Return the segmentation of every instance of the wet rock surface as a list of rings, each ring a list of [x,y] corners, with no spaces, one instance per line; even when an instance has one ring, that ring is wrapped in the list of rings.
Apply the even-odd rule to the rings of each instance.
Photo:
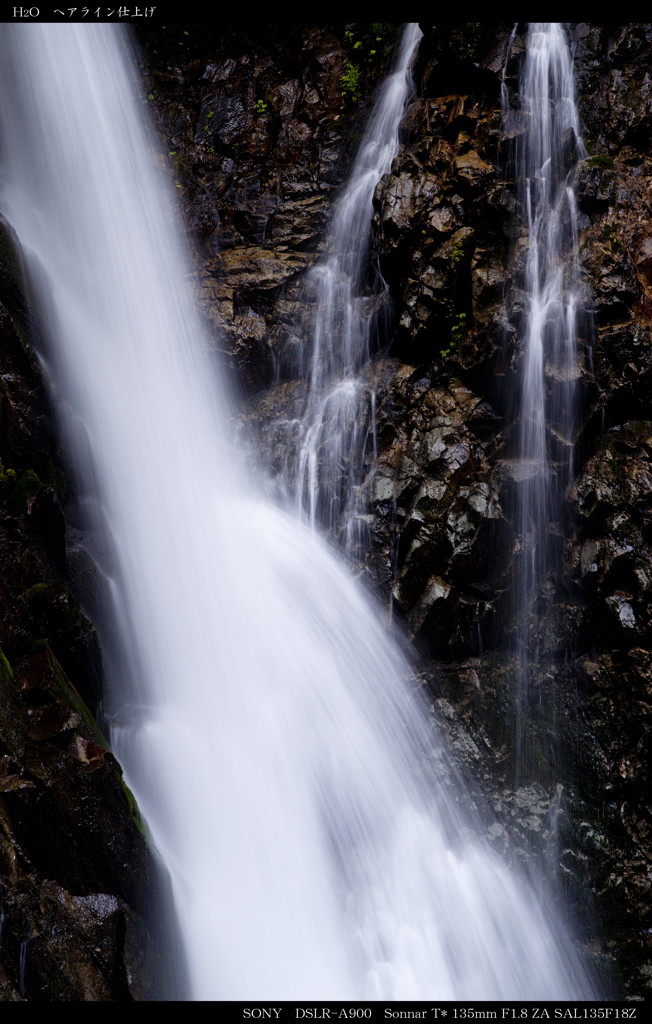
[[[518,556],[510,493],[533,468],[513,461],[510,442],[514,413],[516,352],[521,304],[517,285],[523,244],[515,230],[516,190],[510,178],[509,143],[522,130],[517,121],[498,129],[499,89],[508,37],[498,32],[484,53],[474,50],[494,82],[458,95],[431,95],[433,80],[445,94],[442,67],[468,30],[432,41],[432,62],[423,56],[421,96],[408,116],[408,145],[379,191],[378,247],[386,274],[397,296],[398,324],[393,345],[402,362],[391,385],[394,428],[388,436],[381,425],[380,472],[389,456],[395,466],[395,566],[393,593],[411,633],[432,656],[432,691],[447,700],[476,744],[469,766],[483,778],[500,826],[492,826],[496,843],[504,826],[513,849],[545,853],[546,835],[555,832],[556,871],[567,887],[570,907],[585,919],[593,902],[596,914],[582,941],[614,965],[613,990],[639,997],[648,992],[650,948],[645,905],[649,897],[650,820],[649,785],[650,512],[649,385],[650,361],[650,160],[638,126],[648,118],[650,26],[578,27],[573,31],[580,109],[587,153],[578,170],[580,257],[589,310],[576,373],[582,393],[574,478],[557,523],[550,523],[551,536],[559,536],[558,555],[540,596],[548,618],[541,627],[540,648],[544,652],[531,699],[549,701],[552,738],[537,733],[534,714],[529,741],[536,765],[532,783],[516,786],[510,769],[513,607],[511,596]],[[466,387],[465,407],[451,418],[446,404],[454,380]],[[397,396],[404,382],[421,379],[422,398],[414,403]],[[522,44],[515,38],[505,84],[513,90]],[[378,508],[375,535],[387,551],[386,511]],[[403,360],[416,368],[411,378]]]
[[[372,529],[380,550],[396,552],[391,590],[412,636],[431,659],[432,693],[455,709],[453,736],[465,731],[474,742],[462,759],[484,783],[499,822],[489,830],[495,841],[508,840],[524,856],[552,851],[557,873],[566,884],[571,912],[586,920],[593,902],[597,912],[582,939],[613,971],[614,991],[640,996],[648,991],[650,950],[645,904],[649,897],[650,820],[648,762],[650,700],[647,664],[650,642],[650,460],[649,437],[650,307],[649,303],[650,161],[637,124],[647,117],[650,26],[574,28],[580,107],[588,154],[579,167],[580,254],[589,310],[576,373],[581,389],[574,481],[550,535],[559,537],[557,558],[542,586],[541,662],[534,681],[533,705],[549,704],[550,738],[530,713],[533,780],[516,786],[510,766],[514,623],[512,594],[519,554],[511,512],[513,491],[534,468],[514,461],[511,453],[518,329],[522,306],[517,286],[523,248],[513,217],[518,201],[510,172],[510,144],[523,128],[516,118],[500,127],[500,80],[504,66],[506,89],[513,90],[523,43],[516,37],[506,66],[507,33],[497,33],[489,46],[471,32],[468,44],[494,81],[479,77],[451,96],[441,67],[462,56],[467,25],[446,37],[436,35],[422,52],[420,95],[408,117],[407,146],[378,192],[377,247],[385,274],[397,297],[397,326],[392,349],[400,359],[389,387],[393,424],[388,432],[379,400],[380,474],[393,465],[392,537],[387,532],[388,509],[377,504]],[[454,416],[450,412],[451,389],[457,401]],[[459,404],[456,381],[466,390]]]
[[[65,484],[51,416],[30,338],[34,328],[22,285],[19,261],[10,229],[0,224],[0,328],[2,347],[0,392],[0,1000],[128,1000],[149,995],[156,989],[152,939],[153,910],[159,897],[154,864],[135,804],[90,708],[97,710],[101,692],[101,663],[96,633],[76,602],[66,581]]]
[[[220,332],[228,363],[237,367],[233,382],[254,394],[275,379],[284,339],[294,334],[300,315],[300,276],[313,261],[321,241],[330,205],[360,138],[373,89],[388,68],[398,25],[280,25],[232,26],[215,33],[173,26],[164,31],[144,33],[147,96],[156,116],[162,143],[160,157],[170,168],[192,233],[199,246],[196,285],[203,310]]]

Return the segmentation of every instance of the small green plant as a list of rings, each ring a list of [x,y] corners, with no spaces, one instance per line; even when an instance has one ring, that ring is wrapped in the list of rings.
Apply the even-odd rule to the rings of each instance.
[[[455,269],[465,256],[473,247],[473,231],[471,230],[458,241],[457,241],[450,251],[449,258],[451,269]]]
[[[350,57],[342,73],[340,85],[343,106],[356,104],[361,98],[366,79],[371,73],[379,58],[387,54],[396,26],[388,23],[373,23],[369,26],[362,26],[359,34],[350,29],[344,30],[344,43]]]
[[[257,99],[254,105],[254,109],[257,114],[261,115],[266,113],[268,105],[263,99]]]
[[[462,242],[458,242],[453,248],[450,253],[450,263],[452,268],[454,268],[460,263],[463,258],[464,254],[464,247]]]
[[[390,50],[392,42],[396,32],[396,23],[372,23],[371,27],[375,40],[375,44],[382,44],[381,50],[382,54],[386,56]],[[375,56],[377,51],[371,49],[369,57]]]
[[[454,319],[451,328],[451,340],[454,347],[457,347],[465,335],[467,328],[467,314],[461,311]]]
[[[348,62],[341,77],[340,85],[342,98],[344,103],[355,104],[360,100],[362,93],[362,73],[359,65],[352,62]]]
[[[445,348],[441,348],[439,353],[442,358],[447,358],[457,350],[468,329],[468,314],[465,312],[456,312],[450,299],[447,304],[446,321],[449,334],[449,345]]]

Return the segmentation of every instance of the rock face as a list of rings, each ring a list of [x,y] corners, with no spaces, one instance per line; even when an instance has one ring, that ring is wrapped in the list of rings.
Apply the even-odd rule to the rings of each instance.
[[[101,665],[96,633],[74,600],[66,578],[65,526],[62,506],[66,490],[51,417],[30,339],[34,327],[23,290],[19,262],[10,230],[0,224],[0,324],[3,372],[0,376],[0,640],[0,1000],[130,1000],[156,991],[151,931],[158,888],[155,869],[138,812],[90,709],[99,706]]]
[[[380,397],[380,472],[392,481],[375,506],[377,550],[396,553],[393,593],[410,631],[428,660],[434,700],[452,706],[476,745],[464,756],[476,774],[488,780],[489,798],[513,844],[523,852],[552,850],[572,905],[597,914],[583,941],[615,964],[614,990],[639,996],[650,990],[650,950],[645,907],[649,903],[650,807],[646,797],[650,715],[650,358],[650,162],[643,136],[649,113],[650,26],[576,27],[572,32],[582,122],[588,154],[579,170],[580,254],[591,315],[586,336],[578,339],[582,408],[577,430],[575,478],[557,523],[548,524],[559,553],[542,585],[541,662],[532,702],[549,704],[554,740],[542,733],[532,710],[529,742],[536,771],[516,787],[509,766],[511,700],[508,679],[513,673],[513,590],[519,559],[510,498],[528,468],[509,458],[516,384],[514,351],[522,305],[517,288],[523,242],[519,234],[516,189],[510,175],[510,143],[524,129],[516,117],[501,123],[499,95],[504,67],[507,90],[513,90],[524,43],[516,36],[506,65],[508,33],[469,25],[424,39],[419,68],[419,97],[409,114],[407,147],[378,191],[377,252],[397,299],[397,325],[391,350],[400,362]]]
[[[404,149],[377,190],[373,253],[392,292],[395,308],[390,347],[376,361],[378,463],[369,495],[370,546],[364,571],[394,607],[416,645],[420,675],[462,761],[480,782],[492,811],[489,838],[525,858],[546,856],[565,889],[571,915],[578,917],[579,940],[603,976],[612,971],[611,992],[640,998],[652,978],[644,909],[649,896],[649,822],[644,755],[649,736],[650,666],[649,384],[652,265],[648,139],[650,26],[576,26],[571,30],[587,158],[579,165],[580,253],[589,310],[585,337],[578,339],[581,401],[573,485],[550,532],[557,552],[542,586],[541,658],[531,702],[549,708],[546,718],[531,716],[531,778],[515,779],[513,769],[514,584],[519,554],[510,500],[533,467],[514,461],[510,441],[514,421],[519,323],[524,303],[517,285],[525,254],[511,154],[525,121],[501,115],[501,86],[514,98],[525,41],[512,27],[467,23],[425,28],[416,70],[417,95],[403,123]],[[193,60],[150,63],[150,83],[166,145],[178,164],[178,183],[200,250],[197,278],[206,313],[221,330],[228,360],[247,396],[245,439],[258,436],[272,469],[284,459],[269,441],[275,421],[290,416],[303,387],[284,360],[288,336],[301,346],[300,275],[318,253],[331,194],[342,178],[353,143],[353,110],[342,101],[342,82],[355,55],[374,49],[373,27],[353,25],[232,34],[218,46],[196,44]],[[361,101],[386,65],[374,56]]]
[[[648,931],[650,837],[649,772],[652,564],[650,548],[652,247],[650,155],[652,26],[578,25],[571,29],[586,157],[579,166],[580,256],[591,311],[577,369],[582,395],[573,483],[551,532],[558,553],[542,586],[541,657],[531,701],[549,706],[548,731],[531,717],[532,777],[515,779],[513,770],[514,580],[519,557],[510,499],[532,468],[511,457],[518,329],[524,303],[517,286],[524,253],[511,154],[524,122],[501,114],[501,85],[514,95],[525,40],[508,25],[467,23],[424,28],[416,71],[417,95],[404,120],[402,150],[376,191],[373,252],[394,298],[393,324],[372,371],[376,389],[378,460],[369,495],[370,546],[363,569],[414,641],[419,677],[461,763],[478,782],[488,809],[488,838],[526,860],[535,856],[560,878],[582,947],[618,996],[644,997],[652,981]],[[62,485],[47,406],[25,345],[28,313],[5,250],[0,290],[4,361],[0,383],[2,618],[0,745],[0,993],[4,998],[129,999],[128,972],[141,974],[127,925],[142,913],[152,871],[141,835],[132,827],[119,773],[80,701],[95,708],[100,688],[96,636],[73,604],[65,578]],[[395,25],[229,26],[221,31],[144,26],[142,35],[146,98],[157,118],[162,163],[170,168],[198,251],[194,284],[205,314],[218,329],[223,358],[244,397],[243,452],[253,460],[261,437],[272,467],[284,454],[269,451],[270,424],[290,414],[303,386],[285,357],[289,341],[301,346],[301,276],[318,254],[332,196],[344,177],[376,84],[387,71]]]
[[[298,279],[314,258],[326,221],[329,199],[341,181],[363,126],[369,93],[387,69],[397,31],[395,24],[370,26],[332,26],[262,25],[248,29],[236,25],[212,34],[196,27],[182,34],[178,26],[144,33],[147,90],[165,144],[160,158],[170,165],[188,222],[202,257],[196,273],[200,303],[221,335],[230,360],[238,367],[234,379],[248,392],[258,392],[276,377],[280,339],[293,333],[298,317]]]

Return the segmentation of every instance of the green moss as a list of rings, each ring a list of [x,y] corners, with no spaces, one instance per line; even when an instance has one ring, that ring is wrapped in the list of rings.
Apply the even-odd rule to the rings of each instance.
[[[610,169],[614,167],[614,162],[612,158],[606,154],[597,154],[597,155],[589,157],[585,162],[587,166],[591,167],[604,168]]]
[[[43,582],[34,585],[23,592],[22,599],[25,603],[31,612],[38,611],[48,602],[51,596],[51,589],[49,584]]]
[[[24,757],[27,729],[27,710],[23,701],[10,664],[4,652],[0,646],[0,703],[3,709],[3,714],[0,718],[0,747],[9,752],[10,756],[20,763]]]
[[[142,818],[138,805],[132,792],[126,784],[121,770],[117,761],[114,761],[115,769],[115,773],[125,797],[128,807],[130,819],[138,832],[148,841],[150,837]]]
[[[31,468],[18,471],[12,467],[5,468],[0,459],[0,494],[8,499],[10,512],[16,513],[26,511],[29,499],[35,497],[43,487],[52,487],[60,495],[64,495],[66,491],[66,480],[61,468],[55,461],[51,460],[39,467],[39,472]]]
[[[616,237],[616,228],[613,224],[607,223],[602,226],[600,235],[602,241],[608,244],[612,251],[617,254],[622,254],[625,250],[625,248],[621,241]]]
[[[64,670],[52,650],[48,641],[45,639],[37,641],[32,649],[32,654],[45,653],[52,673],[51,684],[54,690],[59,692],[65,703],[72,707],[80,715],[82,722],[86,729],[98,744],[109,750],[109,744],[92,713],[74,686],[67,677]]]
[[[45,654],[52,673],[48,686],[51,692],[58,694],[65,704],[75,710],[81,718],[81,732],[90,735],[99,746],[110,752],[110,746],[95,717],[71,682],[51,649],[47,639],[35,642],[31,652],[32,656]],[[129,817],[138,832],[148,839],[149,837],[134,796],[124,781],[122,770],[114,756],[110,755],[104,761],[107,770],[111,773],[122,790],[126,801]],[[13,672],[0,647],[0,685],[6,673],[13,683]]]
[[[14,513],[26,513],[29,500],[36,496],[44,485],[36,472],[30,468],[21,472],[15,479],[15,484],[8,499],[8,508]]]
[[[461,241],[455,245],[451,252],[449,257],[451,266],[454,268],[460,263],[464,256],[464,246]]]
[[[12,489],[15,484],[16,478],[16,471],[12,468],[4,469],[4,468],[0,460],[0,488],[4,496],[6,494]]]
[[[0,683],[12,683],[13,685],[14,679],[13,672],[9,662],[0,646]]]

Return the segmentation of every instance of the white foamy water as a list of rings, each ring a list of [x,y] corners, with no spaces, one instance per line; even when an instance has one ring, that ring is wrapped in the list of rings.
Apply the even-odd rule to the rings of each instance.
[[[591,990],[565,933],[514,870],[496,859],[476,835],[464,792],[446,789],[430,764],[444,764],[439,737],[408,689],[409,667],[394,640],[380,629],[376,610],[316,535],[262,498],[238,466],[227,437],[224,389],[216,378],[185,282],[188,274],[170,194],[154,164],[124,37],[111,25],[3,26],[1,116],[4,160],[2,205],[37,273],[36,298],[47,335],[45,359],[65,435],[87,503],[93,502],[110,602],[99,619],[117,625],[111,695],[117,750],[171,877],[193,999],[474,998],[590,998]]]

